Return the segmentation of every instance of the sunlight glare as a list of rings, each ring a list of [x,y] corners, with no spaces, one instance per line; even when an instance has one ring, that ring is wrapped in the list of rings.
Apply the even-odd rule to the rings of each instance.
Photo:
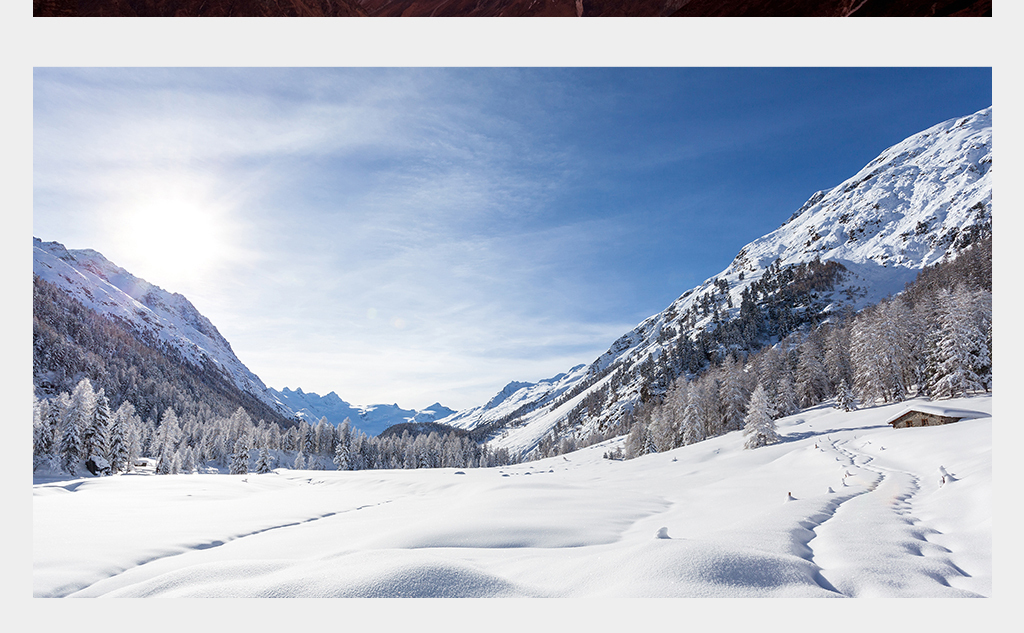
[[[226,255],[228,232],[224,211],[215,206],[189,200],[163,197],[134,205],[122,214],[116,230],[126,253],[138,263],[138,274],[149,281],[175,292],[175,284],[184,284],[210,273]]]

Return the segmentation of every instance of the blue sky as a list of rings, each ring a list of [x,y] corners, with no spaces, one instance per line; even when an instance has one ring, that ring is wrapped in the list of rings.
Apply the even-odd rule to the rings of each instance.
[[[188,297],[222,331],[241,360],[270,386],[336,393],[355,404],[390,402],[419,408],[437,401],[456,409],[483,403],[509,380],[537,380],[593,360],[618,337],[689,289],[724,269],[743,245],[779,226],[816,191],[839,184],[892,144],[933,124],[992,105],[991,70],[964,68],[803,68],[193,69],[38,69],[34,81],[34,235],[73,248],[93,248],[141,278]]]

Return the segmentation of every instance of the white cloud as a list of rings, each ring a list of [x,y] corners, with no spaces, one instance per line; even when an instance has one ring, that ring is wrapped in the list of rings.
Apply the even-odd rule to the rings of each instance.
[[[630,324],[615,318],[593,319],[591,298],[610,281],[582,278],[581,253],[593,258],[611,228],[606,220],[560,217],[552,202],[566,176],[572,149],[554,146],[543,134],[490,110],[469,80],[445,75],[447,92],[436,74],[363,73],[340,77],[338,85],[321,75],[285,78],[283,85],[245,83],[251,72],[224,72],[222,84],[186,71],[164,77],[173,86],[132,85],[133,73],[86,73],[37,78],[37,232],[75,235],[82,243],[69,246],[95,248],[132,272],[189,297],[222,330],[242,360],[271,386],[331,391],[360,404],[389,400],[422,407],[436,400],[457,408],[482,403],[510,379],[538,380],[595,358]],[[221,233],[220,257],[200,272],[175,269],[165,250],[128,247],[141,241],[124,231],[143,213],[169,198],[184,200],[220,217],[216,225],[193,221],[195,231]]]

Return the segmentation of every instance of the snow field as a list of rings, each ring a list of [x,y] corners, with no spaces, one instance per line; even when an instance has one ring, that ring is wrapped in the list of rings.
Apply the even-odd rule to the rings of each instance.
[[[738,431],[686,447],[622,462],[601,458],[617,439],[566,455],[505,468],[378,471],[277,471],[264,475],[128,475],[35,483],[33,506],[33,594],[38,597],[587,597],[959,597],[991,595],[991,397],[954,400],[949,405],[980,412],[984,416],[944,426],[893,430],[884,424],[907,404],[843,413],[823,405],[779,421],[782,443],[747,451]]]

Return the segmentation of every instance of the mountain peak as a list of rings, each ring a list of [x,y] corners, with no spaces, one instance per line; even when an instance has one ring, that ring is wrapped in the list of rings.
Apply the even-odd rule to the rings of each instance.
[[[889,148],[848,179],[829,189],[817,190],[780,228],[745,245],[723,272],[684,293],[667,308],[618,338],[606,352],[583,370],[574,369],[555,381],[558,390],[545,383],[510,383],[486,404],[444,421],[465,428],[496,424],[496,444],[525,454],[556,425],[563,433],[602,426],[632,410],[643,393],[662,393],[671,379],[659,367],[674,366],[673,371],[696,372],[713,357],[732,349],[773,343],[795,329],[849,305],[856,310],[902,291],[921,269],[957,253],[991,232],[992,151],[991,106],[971,115],[950,119],[911,136]],[[604,403],[593,416],[585,405],[588,396]],[[743,316],[746,330],[731,325]],[[767,311],[761,322],[750,315],[760,311]]]

